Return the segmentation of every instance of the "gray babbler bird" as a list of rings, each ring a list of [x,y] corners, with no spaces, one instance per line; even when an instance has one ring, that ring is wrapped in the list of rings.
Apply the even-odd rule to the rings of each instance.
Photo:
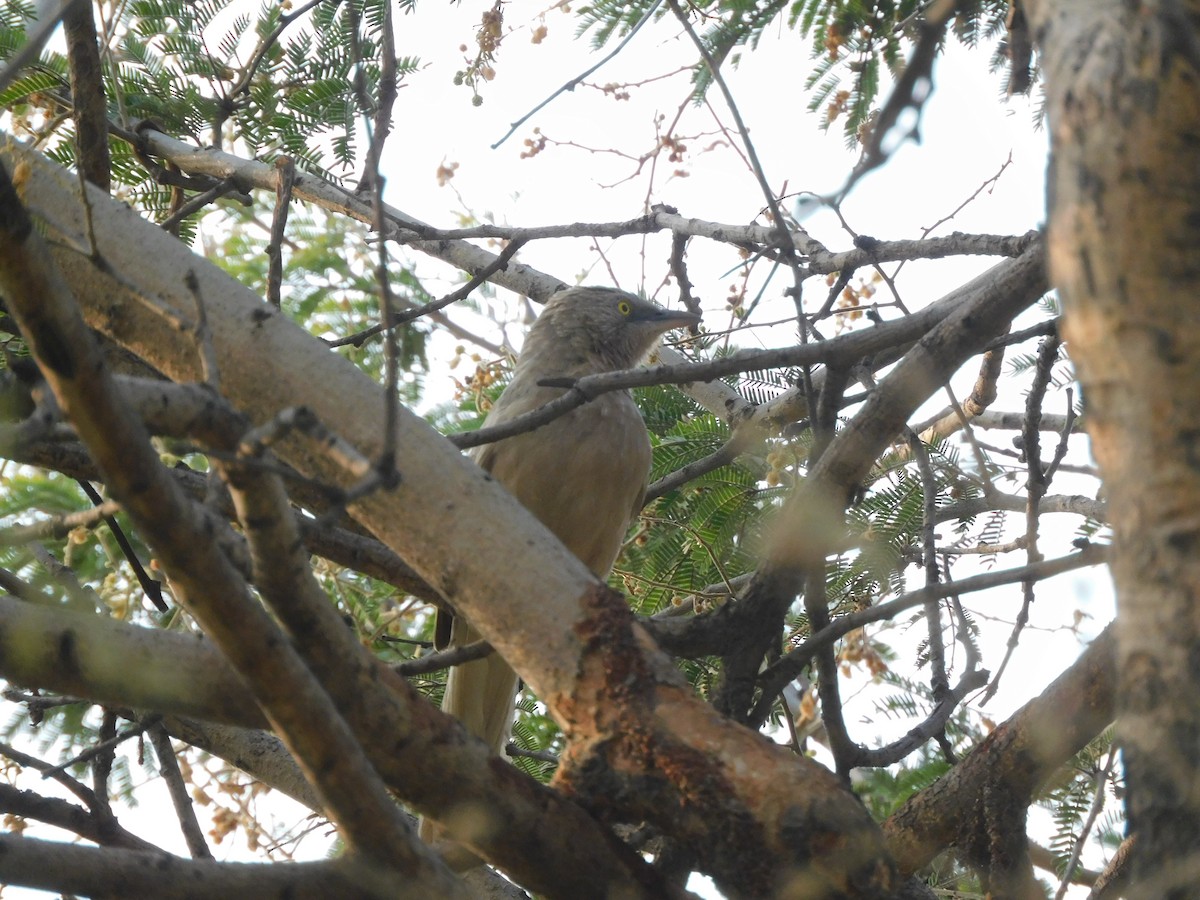
[[[630,523],[642,504],[651,462],[651,446],[641,414],[627,391],[607,393],[540,428],[480,448],[472,454],[480,466],[488,471],[600,579],[608,577]],[[697,324],[699,315],[668,310],[620,290],[599,287],[578,287],[559,292],[549,301],[528,334],[512,378],[485,420],[485,426],[500,424],[558,397],[565,389],[538,385],[539,380],[557,377],[576,377],[633,367],[643,360],[659,337],[669,329]],[[442,706],[499,753],[509,736],[514,710],[518,676],[497,654],[451,669]],[[482,638],[466,621],[438,612],[438,646],[462,646]]]

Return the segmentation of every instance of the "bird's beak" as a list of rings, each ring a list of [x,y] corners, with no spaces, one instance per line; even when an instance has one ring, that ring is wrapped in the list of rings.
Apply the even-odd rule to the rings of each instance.
[[[659,307],[653,315],[647,319],[663,332],[673,329],[696,326],[701,320],[701,315],[681,310],[671,310]]]

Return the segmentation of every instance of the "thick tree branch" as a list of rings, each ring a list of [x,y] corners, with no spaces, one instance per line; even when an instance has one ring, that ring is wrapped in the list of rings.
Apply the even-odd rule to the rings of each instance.
[[[349,856],[332,862],[279,864],[218,863],[205,860],[186,860],[161,852],[89,847],[0,834],[0,862],[6,883],[71,894],[97,896],[154,897],[160,900],[216,900],[223,897],[286,897],[298,900],[326,900],[331,897],[360,897],[367,889],[370,894],[395,898],[428,898],[423,886],[370,871]]]
[[[62,14],[67,46],[76,133],[76,141],[79,171],[88,181],[107,192],[110,186],[110,156],[108,144],[107,112],[92,3],[75,3]]]
[[[297,513],[296,518],[309,550],[340,565],[346,566],[432,603],[442,602],[436,592],[394,553],[377,540],[361,533],[361,527],[347,517],[342,517],[342,524],[353,528],[334,526]],[[77,479],[100,482],[104,478],[82,446],[74,443],[54,442],[27,443],[19,442],[5,447],[5,455],[16,461],[57,471]],[[194,500],[204,500],[206,489],[205,477],[200,473],[177,467],[171,470],[171,475]],[[328,498],[306,490],[304,484],[293,484],[291,494],[305,507],[319,514],[330,508]],[[158,383],[144,396],[160,398],[166,405],[157,405],[157,411],[173,421],[179,421],[171,411],[176,389],[188,387]],[[141,407],[136,395],[131,392],[126,395],[136,403],[153,431],[161,421],[147,409]],[[235,516],[232,505],[223,500],[217,511],[231,519]],[[121,382],[127,389],[131,382]],[[167,433],[176,433],[173,427]]]
[[[877,896],[895,886],[872,824],[857,800],[840,788],[825,769],[723,719],[696,696],[638,627],[621,598],[612,598],[550,534],[425,423],[401,409],[396,458],[403,461],[400,484],[392,495],[363,497],[350,511],[462,610],[548,704],[573,744],[572,767],[578,775],[611,773],[638,791],[575,777],[571,785],[591,800],[621,800],[614,814],[640,815],[655,794],[668,802],[656,808],[674,811],[657,823],[703,851],[703,860],[722,883],[747,894],[769,890],[797,864],[821,883],[853,896]],[[79,252],[77,201],[36,157],[23,154],[25,195],[59,242],[52,254],[78,292],[93,325],[179,381],[196,379],[195,349],[173,323],[195,306],[177,273],[193,271],[200,286],[226,395],[255,422],[267,421],[282,408],[308,402],[320,420],[370,458],[379,445],[378,418],[363,413],[382,404],[378,389],[350,363],[334,355],[229,278],[107,198],[92,199],[101,254],[111,268],[138,285],[134,300],[126,282],[113,280]],[[320,448],[293,437],[274,448],[306,477],[337,483],[345,477]],[[690,766],[666,765],[666,759],[691,759]],[[139,264],[129,266],[130,247],[137,247]],[[845,854],[825,852],[832,838]],[[736,841],[713,840],[717,834],[739,836]]]
[[[468,229],[437,229],[389,206],[384,211],[393,229],[389,236],[473,274],[487,266],[496,255],[466,241],[471,238],[533,239],[578,236],[615,236],[650,233],[663,230],[686,236],[698,236],[733,245],[771,246],[777,238],[774,227],[729,225],[682,217],[661,207],[646,216],[620,223],[596,223],[521,229],[487,225]],[[869,250],[858,249],[830,254],[800,231],[794,235],[796,251],[809,257],[807,267],[813,274],[823,274],[880,262],[970,254],[1020,256],[1035,238],[1034,233],[1018,236],[953,234],[933,239],[878,243]],[[238,157],[218,150],[197,148],[151,129],[140,131],[147,149],[188,173],[221,179],[233,177],[250,187],[274,191],[278,174],[270,164]],[[372,221],[371,205],[349,191],[309,175],[296,176],[295,197],[367,223]],[[522,294],[545,301],[562,283],[522,264],[514,263],[492,280]]]
[[[124,829],[111,815],[102,815],[61,799],[43,796],[33,791],[18,789],[8,784],[0,783],[0,811],[6,815],[37,821],[60,828],[105,847],[155,852],[156,847]],[[9,871],[4,862],[0,860],[0,871],[7,876]]]
[[[289,632],[289,636],[336,699],[340,710],[362,735],[398,735],[410,733],[413,724],[395,700],[407,687],[366,653],[355,636],[342,626],[340,617],[310,573],[287,502],[278,480],[255,473],[253,469],[232,465],[222,466],[252,550],[256,583]],[[466,819],[471,823],[463,835],[472,847],[481,844],[493,854],[495,845],[508,841],[503,857],[535,859],[550,875],[524,870],[512,873],[527,883],[551,885],[560,874],[547,865],[544,852],[554,838],[549,833],[533,836],[542,853],[530,853],[529,836],[513,826],[512,803],[484,805],[480,797],[465,780],[422,776],[436,792],[417,793],[415,799],[419,806],[450,825],[449,833],[456,837],[465,830],[454,826]],[[564,816],[547,816],[562,805],[549,802],[532,821],[544,830],[549,825],[557,831],[559,845],[596,840],[598,830],[585,823],[582,832],[565,841],[563,831],[566,825],[585,822],[579,816],[569,823]],[[608,849],[622,864],[610,876],[618,876],[621,869],[641,870],[640,862],[612,840]],[[569,893],[580,897],[588,890],[585,884],[571,885]],[[576,852],[576,872],[582,872],[587,857]],[[414,776],[406,780],[410,797]],[[390,767],[385,761],[379,765],[385,773]],[[594,882],[594,873],[589,872],[585,879]],[[410,696],[411,705],[423,705]]]
[[[537,866],[511,868],[524,881],[586,896],[588,883],[601,884],[618,873],[622,864],[610,857],[604,830],[511,767],[489,768],[484,746],[465,738],[458,723],[439,714],[402,681],[381,677],[382,665],[374,671],[348,668],[363,651],[322,594],[316,620],[324,623],[304,639],[311,653],[314,643],[329,642],[334,651],[322,662],[327,678],[341,678],[341,705],[364,737],[375,741],[367,747],[389,782],[424,809],[434,813],[470,802],[482,804],[506,822],[504,830],[483,836],[482,850],[504,862],[515,858],[532,843],[539,851],[528,856]],[[0,673],[14,680],[121,705],[157,709],[244,726],[261,725],[261,715],[224,659],[210,643],[171,633],[134,628],[108,619],[76,616],[0,597],[0,635],[24,653],[6,653],[0,644]],[[237,764],[314,808],[321,809],[278,740],[252,731],[233,734],[198,723],[191,725],[172,719],[171,732]],[[135,682],[134,688],[154,687],[153,693],[126,690],[121,676],[133,659],[146,680]],[[208,409],[203,421],[209,431],[230,426],[230,416]],[[554,846],[570,852],[570,865],[557,868],[551,863]],[[411,734],[399,753],[388,735]],[[261,525],[272,518],[265,511],[248,519]],[[287,552],[279,551],[275,562],[287,560]],[[45,648],[36,657],[28,652],[33,647]],[[588,854],[579,853],[578,846],[592,847]],[[70,657],[62,658],[63,647],[71,648]],[[348,674],[332,672],[335,664]],[[469,776],[450,774],[459,768]]]
[[[98,462],[112,492],[154,548],[165,572],[209,633],[213,634],[310,774],[333,818],[345,827],[345,840],[383,870],[392,868],[430,889],[458,897],[462,889],[435,857],[415,840],[330,700],[263,611],[252,601],[241,578],[207,537],[204,520],[162,468],[139,420],[122,404],[97,347],[74,304],[69,287],[54,267],[5,173],[0,184],[0,286],[49,387]]]
[[[283,743],[272,733],[254,728],[247,728],[175,716],[165,715],[161,724],[171,736],[223,760],[270,787],[281,792],[314,812],[322,813],[320,801]]]
[[[986,791],[1006,793],[1018,807],[1027,807],[1040,787],[1065,763],[1104,730],[1114,719],[1116,682],[1115,643],[1111,626],[1093,641],[1076,662],[1038,696],[986,737],[965,759],[935,783],[909,799],[883,824],[889,847],[904,873],[916,872],[946,847],[957,847],[967,852],[974,864],[987,866],[988,829],[980,801]]]
[[[841,541],[844,505],[873,462],[900,431],[912,411],[946,381],[962,363],[1008,325],[1013,316],[1040,297],[1044,283],[1044,255],[1036,244],[1016,262],[1024,273],[1026,290],[1000,292],[986,288],[927,333],[879,385],[848,425],[837,434],[826,453],[811,467],[808,478],[786,503],[775,523],[765,562],[742,601],[731,612],[740,643],[727,652],[719,705],[731,714],[742,718],[751,707],[754,684],[763,654],[777,638],[784,614],[795,598],[809,573],[823,570],[825,555]],[[817,658],[826,678],[837,677],[830,652]],[[809,609],[811,627],[819,630],[826,622],[811,619],[820,610]]]
[[[0,595],[0,675],[12,683],[39,687],[69,696],[80,697],[116,705],[258,727],[266,724],[259,709],[214,645],[198,635],[139,628],[102,616],[73,613]],[[129,678],[129,671],[138,671],[139,678]]]

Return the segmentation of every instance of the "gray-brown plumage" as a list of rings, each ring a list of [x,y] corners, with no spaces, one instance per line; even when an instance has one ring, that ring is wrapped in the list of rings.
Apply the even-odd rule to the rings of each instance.
[[[546,526],[598,577],[607,578],[633,516],[640,509],[650,468],[651,446],[640,412],[626,391],[603,395],[540,428],[479,448],[473,457]],[[485,425],[500,424],[560,396],[564,389],[539,386],[538,381],[554,377],[574,377],[629,368],[641,362],[661,335],[669,329],[695,324],[700,318],[692,313],[673,312],[614,288],[582,287],[562,291],[550,300],[528,334],[510,382],[487,417]],[[499,753],[510,734],[518,676],[496,653],[487,658],[451,669],[442,708],[461,719],[470,731]],[[438,633],[452,646],[461,646],[482,638],[469,624],[457,617],[449,628],[439,613]]]

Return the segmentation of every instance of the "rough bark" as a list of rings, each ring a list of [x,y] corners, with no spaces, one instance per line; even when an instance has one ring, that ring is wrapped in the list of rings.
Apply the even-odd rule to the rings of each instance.
[[[1128,783],[1127,812],[1130,832],[1135,836],[1133,898],[1200,897],[1200,575],[1200,253],[1200,166],[1196,165],[1200,136],[1200,2],[1120,2],[1116,0],[1027,0],[1026,6],[1043,63],[1052,146],[1048,218],[1051,276],[1066,305],[1065,334],[1083,386],[1093,447],[1105,483],[1115,538],[1113,573],[1118,595],[1119,732]]]
[[[991,855],[991,839],[1000,823],[989,817],[994,808],[985,798],[1007,797],[1021,812],[1015,836],[1025,841],[1024,814],[1039,788],[1064,764],[1109,725],[1114,717],[1116,685],[1115,644],[1111,626],[1091,643],[1083,655],[1044,691],[996,729],[945,776],[904,803],[883,825],[890,851],[903,873],[917,872],[947,847],[959,847],[978,871],[1004,879],[1004,872]]]
[[[71,94],[75,104],[76,146],[80,171],[88,181],[107,192],[110,187],[110,156],[108,144],[107,111],[93,7],[92,3],[75,3],[63,13],[64,32],[67,42],[71,84]]]
[[[877,828],[859,803],[826,769],[723,720],[693,694],[634,621],[627,607],[602,593],[603,587],[521,508],[421,420],[403,411],[396,441],[402,481],[395,491],[370,495],[350,508],[353,514],[466,614],[544,699],[574,741],[600,747],[606,734],[586,731],[597,726],[619,743],[634,735],[677,749],[686,765],[654,769],[661,756],[628,752],[621,775],[631,797],[643,783],[664,784],[685,806],[662,814],[661,826],[700,844],[714,875],[736,893],[761,895],[799,877],[807,896],[883,896],[897,886]],[[179,381],[198,380],[200,371],[194,337],[178,323],[192,321],[198,296],[202,299],[225,394],[258,424],[285,408],[306,402],[324,424],[370,457],[379,450],[383,397],[377,386],[233,281],[121,206],[92,192],[89,204],[99,247],[91,254],[72,178],[15,149],[6,156],[23,197],[58,240],[52,254],[77,296],[91,325]],[[309,477],[347,485],[346,474],[315,444],[292,438],[276,447],[283,458]],[[641,702],[629,707],[638,728],[618,731],[631,720],[578,714],[618,688]],[[760,836],[749,857],[710,853],[711,836],[743,833],[749,826]],[[123,275],[113,279],[94,259]],[[188,271],[195,275],[194,288],[184,286]],[[620,672],[635,680],[613,683]]]

